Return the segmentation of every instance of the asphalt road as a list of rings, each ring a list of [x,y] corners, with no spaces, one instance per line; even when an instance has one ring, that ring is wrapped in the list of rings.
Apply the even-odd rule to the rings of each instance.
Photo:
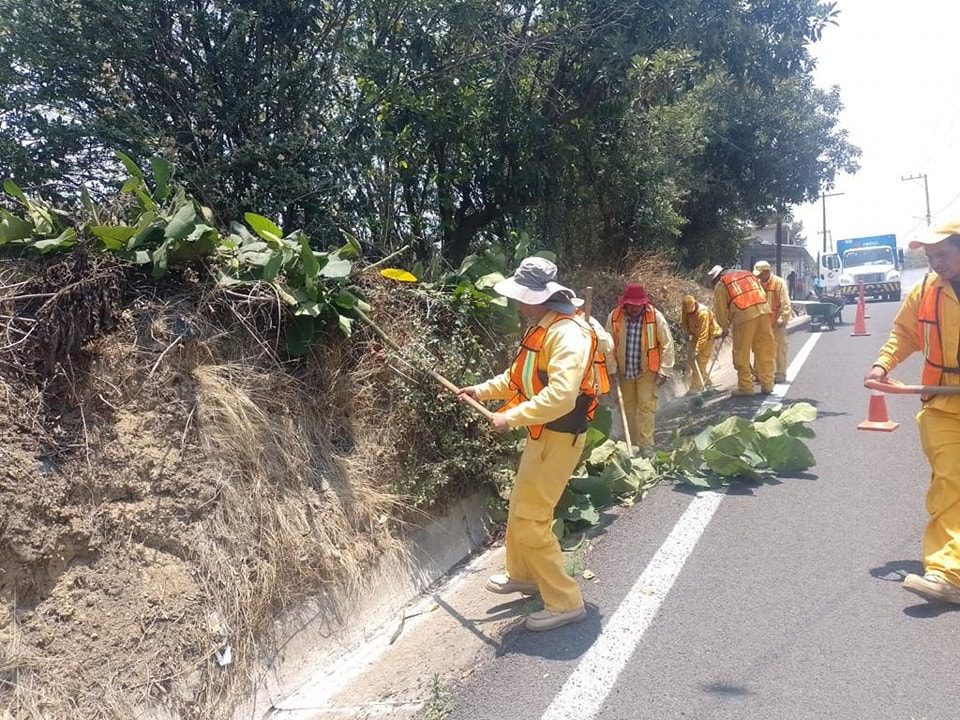
[[[778,718],[906,720],[960,717],[954,693],[960,613],[945,606],[930,606],[898,587],[904,573],[922,571],[919,557],[928,469],[920,448],[914,418],[918,402],[909,398],[888,398],[891,415],[903,425],[894,434],[857,432],[855,425],[864,418],[868,398],[860,381],[887,335],[897,304],[870,303],[869,338],[849,336],[854,312],[845,312],[846,325],[822,335],[788,391],[786,401],[808,400],[818,406],[817,438],[810,443],[818,464],[809,474],[771,486],[734,485],[722,501],[596,715],[603,720],[694,718],[709,720]],[[634,509],[617,512],[598,537],[588,563],[598,581],[582,583],[589,613],[585,622],[542,635],[513,630],[499,653],[453,691],[454,707],[449,717],[466,719],[541,718],[691,502],[691,494],[676,488],[660,487]],[[729,401],[698,414],[694,420],[705,423],[734,412],[750,417],[759,403]],[[895,373],[906,382],[919,377],[918,360]],[[794,356],[810,335],[804,330],[790,336]],[[624,633],[623,644],[636,641]]]

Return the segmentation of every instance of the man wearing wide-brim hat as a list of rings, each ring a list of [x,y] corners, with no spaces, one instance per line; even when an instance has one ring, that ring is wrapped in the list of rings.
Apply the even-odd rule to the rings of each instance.
[[[596,335],[577,308],[581,304],[572,291],[556,282],[557,266],[542,257],[525,258],[512,276],[496,284],[494,291],[517,302],[522,319],[529,325],[516,358],[507,372],[480,385],[463,388],[460,392],[480,400],[505,400],[492,422],[496,430],[526,427],[528,434],[510,497],[505,544],[507,572],[490,577],[485,588],[497,594],[540,594],[545,609],[527,616],[526,627],[531,630],[548,630],[585,618],[583,599],[577,583],[567,575],[559,543],[551,528],[555,508],[582,454],[587,426],[597,406],[594,369],[597,346]]]
[[[655,421],[658,404],[658,389],[672,374],[675,363],[675,345],[667,322],[662,313],[655,308],[643,285],[631,283],[624,288],[616,307],[607,317],[606,328],[613,338],[614,352],[608,362],[608,370],[611,377],[615,376],[620,386],[631,441],[647,456],[654,450]]]
[[[762,260],[754,264],[754,272],[766,292],[768,305],[770,306],[772,327],[776,346],[775,361],[775,382],[782,383],[786,381],[788,345],[787,332],[789,321],[792,315],[792,306],[786,280],[772,273],[770,262]]]
[[[932,271],[908,293],[897,314],[889,338],[865,379],[884,381],[888,373],[915,353],[923,353],[922,385],[960,386],[960,268],[960,220],[942,225],[909,245],[911,249],[924,249]],[[960,604],[960,396],[935,395],[925,398],[917,418],[922,446],[932,470],[926,501],[929,519],[924,535],[922,548],[924,575],[908,574],[903,581],[904,588],[930,601]]]
[[[717,264],[708,273],[714,288],[714,311],[717,322],[725,333],[731,332],[733,363],[738,375],[738,387],[734,395],[750,396],[754,395],[753,370],[750,363],[752,351],[763,394],[769,394],[774,390],[775,342],[770,320],[770,311],[765,290],[751,271],[726,269]]]

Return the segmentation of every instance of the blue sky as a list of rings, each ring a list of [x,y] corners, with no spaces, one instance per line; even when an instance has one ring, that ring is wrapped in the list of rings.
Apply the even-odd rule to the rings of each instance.
[[[816,79],[821,86],[840,85],[845,108],[840,120],[863,153],[859,174],[839,177],[834,190],[846,195],[827,199],[827,226],[834,239],[880,234],[896,233],[901,244],[926,229],[923,181],[902,182],[900,177],[928,173],[933,224],[960,217],[960,0],[839,0],[839,27],[830,27],[813,51],[818,60]],[[795,208],[794,216],[803,220],[811,252],[820,247],[822,216],[820,202]]]

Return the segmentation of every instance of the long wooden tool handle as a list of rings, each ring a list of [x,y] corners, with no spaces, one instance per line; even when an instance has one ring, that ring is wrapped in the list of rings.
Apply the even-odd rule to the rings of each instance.
[[[423,372],[443,387],[455,395],[464,402],[472,407],[489,420],[493,419],[494,414],[474,398],[467,395],[460,395],[459,387],[437,372],[431,369],[424,369]],[[357,315],[363,321],[392,349],[398,352],[402,352],[402,348],[391,338],[368,316],[358,308],[354,308]]]
[[[699,380],[702,390],[706,390],[706,383],[702,373],[699,367],[699,363],[695,354],[692,360],[692,362],[695,372]]]
[[[615,386],[618,403],[622,425],[623,426],[624,438],[628,447],[632,453],[633,444],[630,434],[628,421],[621,388],[619,381],[615,381]]]
[[[713,358],[709,369],[707,375],[708,378],[712,376],[712,373],[715,368],[720,356],[720,352],[723,346],[726,337],[722,335],[720,341],[718,344]]]
[[[588,323],[591,316],[594,290],[592,286],[585,287],[583,311]]]
[[[872,389],[891,394],[946,395],[960,395],[960,387],[906,385],[893,382],[884,382],[873,380],[869,380],[864,383],[867,388]]]

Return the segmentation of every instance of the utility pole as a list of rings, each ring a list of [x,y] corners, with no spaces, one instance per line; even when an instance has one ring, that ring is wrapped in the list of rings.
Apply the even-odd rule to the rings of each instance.
[[[902,177],[901,180],[906,181],[918,180],[922,179],[924,184],[926,207],[926,224],[929,228],[931,224],[931,218],[929,194],[928,181],[928,175],[924,173],[906,177]]]
[[[776,274],[781,277],[782,271],[781,263],[782,261],[782,234],[783,216],[782,212],[778,209],[776,218],[777,222],[776,227]]]
[[[845,193],[830,193],[822,192],[821,196],[822,204],[822,225],[823,247],[823,252],[827,253],[827,240],[828,236],[827,227],[826,200],[827,197],[833,197],[845,195]]]

